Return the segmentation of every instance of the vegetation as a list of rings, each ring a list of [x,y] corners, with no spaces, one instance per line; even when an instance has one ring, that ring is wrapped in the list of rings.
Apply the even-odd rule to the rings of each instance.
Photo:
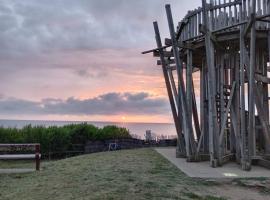
[[[67,200],[76,199],[80,200],[87,199],[115,199],[119,200],[123,199],[135,199],[139,200],[152,199],[170,199],[189,200],[193,199],[202,200],[224,200],[224,198],[217,197],[217,193],[213,192],[213,186],[206,183],[205,181],[188,177],[158,153],[152,149],[124,150],[112,152],[104,152],[74,157],[60,160],[41,163],[42,170],[39,172],[35,172],[27,174],[12,174],[8,175],[0,174],[0,199],[7,200],[19,199],[28,200],[39,200],[50,199]],[[22,163],[19,167],[26,167],[26,163]],[[3,168],[0,161],[0,168]]]
[[[61,127],[53,126],[49,127],[39,126],[34,126],[28,125],[21,129],[13,128],[6,128],[0,127],[0,139],[1,143],[41,143],[41,150],[43,154],[51,152],[63,152],[71,149],[73,144],[84,144],[88,140],[101,140],[112,139],[129,138],[131,137],[127,129],[114,126],[106,126],[103,128],[99,128],[92,125],[85,123],[80,124],[76,124],[66,125]]]

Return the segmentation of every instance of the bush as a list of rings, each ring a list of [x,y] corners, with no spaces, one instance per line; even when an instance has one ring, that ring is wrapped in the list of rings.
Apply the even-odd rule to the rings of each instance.
[[[128,130],[125,128],[120,128],[116,126],[105,126],[104,128],[99,131],[98,138],[96,139],[100,140],[115,139],[127,138],[131,138],[131,137]]]
[[[112,139],[131,138],[129,132],[126,128],[122,128],[115,126],[106,126],[103,128],[99,128],[87,123],[80,124],[74,124],[66,125],[61,127],[53,126],[49,127],[39,126],[35,126],[27,125],[21,129],[13,128],[6,128],[0,127],[0,143],[41,143],[41,150],[43,154],[47,154],[50,152],[64,152],[72,148],[72,144],[85,144],[86,141],[91,140],[103,140]]]

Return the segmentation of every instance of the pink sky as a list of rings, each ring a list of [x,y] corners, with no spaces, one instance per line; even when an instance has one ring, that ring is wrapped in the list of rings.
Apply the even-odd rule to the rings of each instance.
[[[161,69],[156,64],[156,59],[149,55],[141,55],[140,52],[155,47],[155,43],[152,25],[153,20],[158,20],[163,37],[168,35],[164,5],[168,3],[172,3],[172,8],[177,22],[186,14],[187,10],[200,6],[200,0],[191,1],[183,0],[152,0],[135,2],[117,0],[113,1],[69,1],[57,0],[52,5],[30,0],[25,1],[11,0],[5,0],[0,2],[0,43],[2,47],[0,51],[0,77],[1,81],[0,88],[0,119],[31,119],[56,120],[124,121],[141,122],[172,122],[170,110]],[[100,113],[98,109],[105,109]],[[94,106],[100,107],[94,110]]]

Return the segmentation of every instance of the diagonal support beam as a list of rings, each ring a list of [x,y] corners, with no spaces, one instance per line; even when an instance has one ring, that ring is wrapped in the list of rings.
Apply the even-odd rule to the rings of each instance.
[[[182,62],[180,59],[179,54],[179,50],[177,45],[178,41],[177,43],[174,27],[173,20],[170,6],[168,3],[165,7],[166,9],[167,17],[169,28],[170,34],[172,41],[172,47],[175,59],[177,69],[178,81],[179,84],[178,89],[178,94],[180,98],[181,106],[183,114],[183,125],[186,144],[186,149],[188,160],[194,158],[192,157],[197,157],[196,152],[196,144],[194,138],[192,126],[192,122],[188,120],[190,118],[187,109],[187,102],[185,89],[184,82],[182,74],[183,74],[183,69]]]
[[[255,100],[256,106],[258,113],[259,118],[262,125],[262,128],[265,139],[268,144],[270,144],[270,131],[269,124],[267,118],[267,113],[266,113],[264,108],[261,102],[260,98],[260,94],[261,94],[256,86],[254,88],[255,96]]]
[[[223,142],[224,137],[224,133],[226,126],[226,122],[228,118],[228,113],[229,115],[230,108],[232,104],[232,101],[235,90],[236,83],[234,82],[233,81],[232,89],[230,95],[228,104],[226,108],[225,114],[222,122],[221,129],[219,136],[219,144],[220,146]]]
[[[160,58],[162,65],[163,73],[167,90],[169,98],[171,108],[177,132],[179,139],[181,138],[182,131],[182,127],[178,118],[175,102],[173,96],[172,89],[166,67],[166,62],[164,56],[164,52],[162,48],[162,46],[160,34],[157,21],[156,23],[155,21],[153,24],[155,32],[157,47],[158,45]]]

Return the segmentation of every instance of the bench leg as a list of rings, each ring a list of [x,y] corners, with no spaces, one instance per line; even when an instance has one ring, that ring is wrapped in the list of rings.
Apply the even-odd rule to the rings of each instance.
[[[40,161],[39,154],[36,154],[35,158],[36,164],[36,170],[39,171],[40,169]]]
[[[35,148],[35,152],[36,150],[35,154],[36,168],[37,171],[41,170],[40,169],[40,145],[36,145]]]

